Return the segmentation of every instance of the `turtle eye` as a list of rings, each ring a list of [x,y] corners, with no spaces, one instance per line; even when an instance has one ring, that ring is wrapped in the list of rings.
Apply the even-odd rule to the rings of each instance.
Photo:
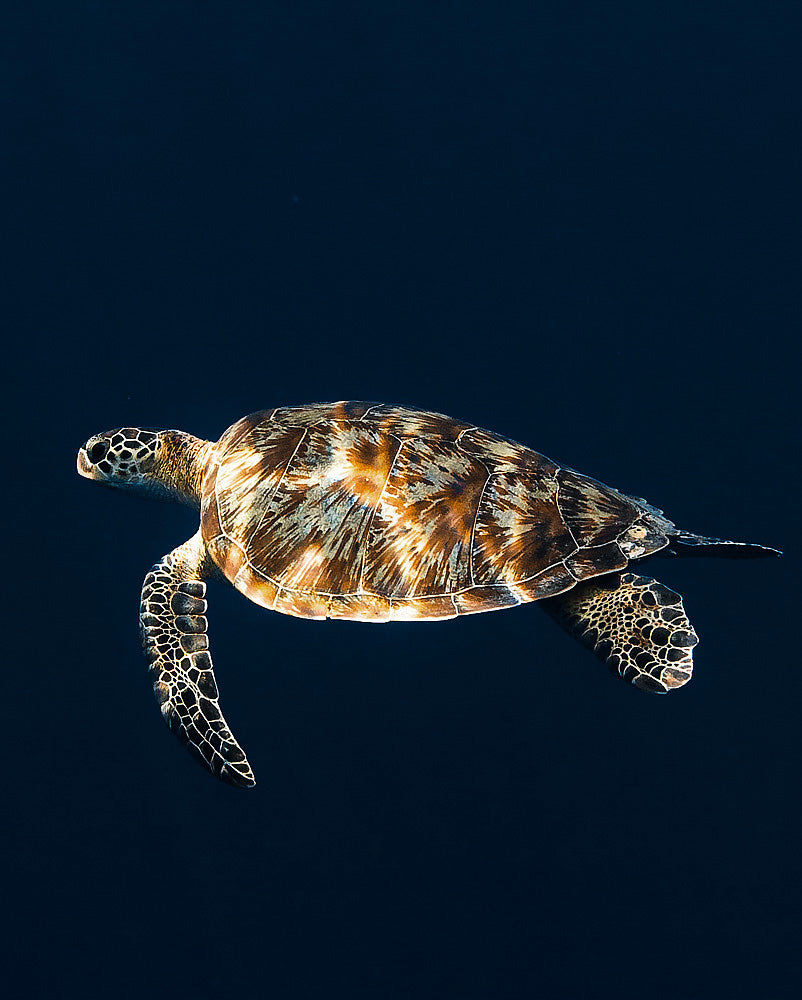
[[[89,458],[93,463],[97,463],[105,457],[108,451],[109,445],[105,440],[100,440],[95,443],[88,449],[87,453]]]

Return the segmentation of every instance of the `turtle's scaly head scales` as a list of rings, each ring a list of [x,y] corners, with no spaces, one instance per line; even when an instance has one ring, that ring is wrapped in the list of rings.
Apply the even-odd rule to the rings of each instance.
[[[77,471],[84,477],[114,488],[127,490],[158,499],[178,500],[198,507],[200,502],[200,488],[208,457],[212,444],[177,430],[149,430],[126,427],[100,433],[89,438],[79,450],[77,460]]]

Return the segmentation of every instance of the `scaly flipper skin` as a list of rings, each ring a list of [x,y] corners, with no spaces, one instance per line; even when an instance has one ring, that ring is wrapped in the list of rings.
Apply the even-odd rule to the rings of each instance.
[[[650,578],[627,572],[612,574],[580,584],[566,593],[541,602],[541,607],[566,630],[606,662],[609,669],[642,690],[657,693],[665,693],[688,682],[692,673],[692,650],[699,640],[686,616],[680,595]]]
[[[221,780],[238,787],[251,787],[255,781],[245,754],[232,735],[221,713],[211,657],[208,648],[204,571],[207,559],[201,536],[197,534],[156,563],[146,577],[143,585],[140,617],[142,641],[161,712],[171,729],[199,762]]]

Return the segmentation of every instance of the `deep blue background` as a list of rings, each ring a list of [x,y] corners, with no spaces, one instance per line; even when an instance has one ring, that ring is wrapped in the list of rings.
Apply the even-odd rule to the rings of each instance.
[[[85,2],[23,4],[4,24],[4,185],[7,473],[6,581],[11,591],[6,676],[7,873],[13,973],[25,979],[19,995],[250,997],[623,998],[778,997],[799,986],[800,703],[798,550],[800,125],[799,40],[793,4],[615,2],[610,4]],[[657,504],[685,528],[785,547],[785,560],[746,563],[654,560],[653,573],[681,592],[701,638],[692,685],[663,699],[624,686],[533,606],[436,625],[315,623],[268,614],[219,584],[210,587],[213,648],[226,713],[257,773],[257,789],[239,793],[210,779],[174,741],[159,718],[137,645],[140,582],[150,564],[196,530],[192,513],[99,491],[74,475],[75,449],[91,433],[117,425],[176,426],[211,439],[252,409],[342,397],[405,402],[473,420]]]

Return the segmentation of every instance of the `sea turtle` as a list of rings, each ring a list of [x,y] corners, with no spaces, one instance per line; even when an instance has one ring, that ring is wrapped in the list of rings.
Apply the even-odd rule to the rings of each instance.
[[[338,402],[264,410],[242,418],[213,443],[176,430],[114,429],[89,438],[78,454],[78,473],[105,485],[185,502],[201,510],[198,533],[159,560],[145,577],[141,605],[141,636],[162,715],[195,757],[216,776],[237,787],[255,784],[250,765],[220,712],[207,635],[206,579],[223,576],[256,604],[294,616],[375,622],[445,619],[535,601],[625,680],[646,691],[664,693],[689,681],[696,638],[678,593],[626,567],[656,552],[742,556],[778,555],[775,549],[684,533],[647,501],[621,493],[509,439],[434,412],[366,402]]]

